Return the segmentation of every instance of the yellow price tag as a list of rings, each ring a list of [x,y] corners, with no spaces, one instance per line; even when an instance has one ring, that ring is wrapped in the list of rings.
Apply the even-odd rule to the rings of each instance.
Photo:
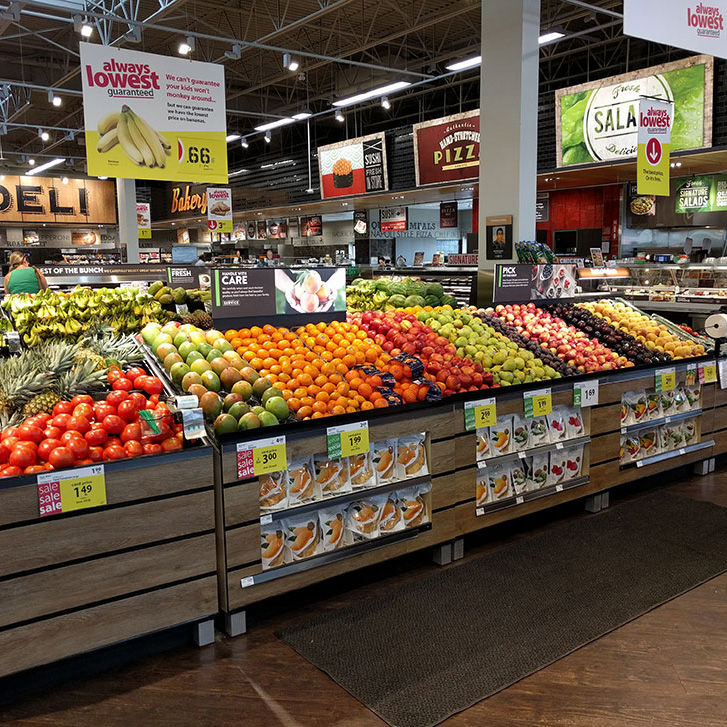
[[[480,406],[475,406],[474,411],[474,416],[476,428],[482,428],[495,425],[497,421],[496,405],[493,401],[493,403]]]
[[[703,383],[713,383],[717,382],[717,367],[713,364],[705,365],[702,367],[703,371]]]
[[[65,472],[50,472],[39,475],[37,480],[39,501],[40,516],[61,513],[65,513],[87,508],[106,505],[105,472],[103,465],[95,465],[90,467],[79,468]]]
[[[546,394],[538,395],[532,397],[534,416],[542,416],[552,414],[552,398],[550,393]]]
[[[285,442],[275,444],[270,444],[253,449],[253,461],[254,475],[257,476],[274,472],[285,470],[287,466],[286,446]]]
[[[368,427],[349,431],[345,431],[340,434],[341,446],[341,455],[345,457],[348,456],[362,454],[369,451],[369,434]]]
[[[657,372],[657,391],[669,391],[674,390],[676,383],[676,374],[674,369],[670,369]]]

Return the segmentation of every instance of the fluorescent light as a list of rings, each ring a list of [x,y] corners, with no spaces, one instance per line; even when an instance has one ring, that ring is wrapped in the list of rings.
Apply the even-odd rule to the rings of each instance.
[[[381,98],[381,105],[384,109],[388,110],[391,108],[391,104],[388,99],[389,98],[385,96]]]
[[[62,103],[62,98],[59,96],[54,95],[52,101],[52,105],[56,107],[60,107]]]
[[[372,89],[368,91],[333,102],[332,106],[343,107],[355,104],[402,89],[411,85],[411,83],[406,81],[398,81],[378,88]]]
[[[226,142],[229,143],[237,140],[241,138],[241,135],[232,133],[226,136]]]
[[[474,67],[481,65],[482,59],[481,55],[471,58],[462,60],[446,66],[446,69],[450,71],[457,71],[466,69]]]
[[[99,176],[98,179],[101,180],[106,180],[109,178],[106,176]]]
[[[345,121],[343,113],[339,110],[337,110],[335,115],[335,119],[341,123]]]
[[[57,158],[36,167],[26,173],[29,176],[34,175],[56,166],[65,162],[65,158]],[[30,162],[34,163],[34,160],[30,160]]]
[[[299,63],[296,61],[291,61],[291,62],[288,67],[288,71],[295,72],[299,67]]]
[[[565,37],[565,33],[558,31],[551,31],[539,36],[538,41],[539,45]]]
[[[308,118],[312,116],[312,113],[309,111],[303,111],[296,114],[294,114],[292,118],[296,120],[303,120]]]
[[[255,127],[255,131],[266,131],[286,125],[294,122],[295,119],[287,117],[263,124]]]
[[[299,67],[299,62],[291,57],[291,53],[285,52],[283,55],[283,66],[290,71],[293,72],[297,71]]]

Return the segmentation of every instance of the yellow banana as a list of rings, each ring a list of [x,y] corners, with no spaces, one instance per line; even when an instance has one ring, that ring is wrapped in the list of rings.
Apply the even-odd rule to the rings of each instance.
[[[143,139],[147,144],[153,154],[156,165],[162,168],[165,166],[165,152],[160,139],[156,131],[145,121],[131,110],[129,111]]]
[[[131,112],[127,111],[125,114],[128,130],[131,138],[134,144],[143,156],[144,162],[150,168],[155,166],[155,155],[145,140],[139,129],[135,118]]]
[[[100,136],[103,136],[117,126],[120,118],[120,112],[112,112],[99,119],[98,126],[98,131]]]
[[[105,153],[118,144],[118,128],[116,126],[100,137],[97,143],[97,151],[100,153]]]
[[[117,125],[119,143],[126,154],[132,162],[140,166],[144,165],[144,157],[141,152],[134,143],[131,138],[128,126],[128,119],[126,114],[122,114],[119,119],[118,126]]]
[[[155,133],[161,142],[162,146],[168,155],[171,153],[171,144],[165,136],[161,132],[154,130]]]

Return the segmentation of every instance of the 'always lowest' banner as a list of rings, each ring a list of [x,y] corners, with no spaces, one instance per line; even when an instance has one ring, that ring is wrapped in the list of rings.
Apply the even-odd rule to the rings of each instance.
[[[670,143],[674,104],[668,101],[642,98],[639,105],[638,147],[637,156],[637,191],[639,195],[670,196]]]

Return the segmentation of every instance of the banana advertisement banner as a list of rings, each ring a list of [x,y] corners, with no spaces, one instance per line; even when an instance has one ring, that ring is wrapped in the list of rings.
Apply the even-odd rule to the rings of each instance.
[[[232,202],[232,193],[230,188],[207,188],[206,194],[207,202],[208,224],[208,230],[213,233],[233,233]]]
[[[80,43],[80,53],[88,175],[140,179],[228,183],[224,67],[218,64],[200,62],[88,43]]]

